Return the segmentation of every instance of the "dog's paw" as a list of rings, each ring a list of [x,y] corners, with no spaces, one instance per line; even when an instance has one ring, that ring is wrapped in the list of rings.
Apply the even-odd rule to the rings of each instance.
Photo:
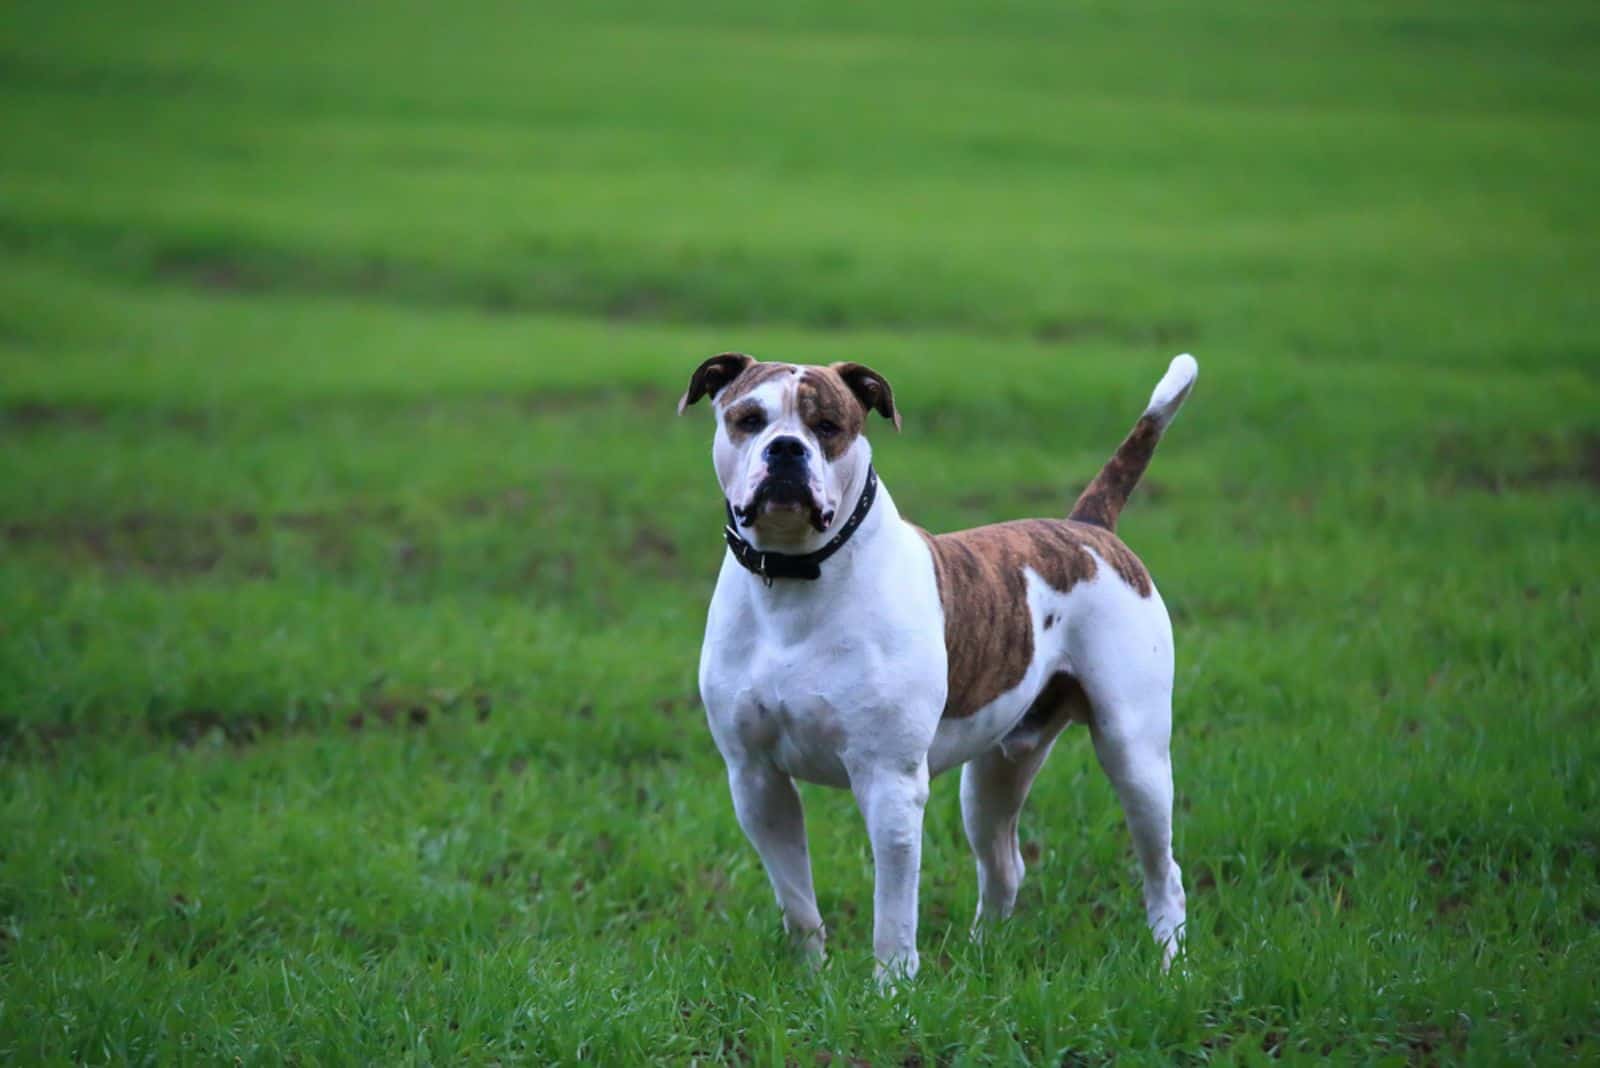
[[[880,994],[892,997],[905,985],[914,980],[918,972],[920,963],[918,954],[913,950],[908,955],[895,957],[887,960],[878,959],[875,969],[875,984]]]
[[[809,931],[790,931],[790,940],[798,957],[813,971],[820,971],[827,962],[825,929],[820,927]]]

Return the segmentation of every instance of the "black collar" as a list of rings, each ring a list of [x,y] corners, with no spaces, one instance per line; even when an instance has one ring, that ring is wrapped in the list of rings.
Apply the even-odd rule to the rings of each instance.
[[[811,553],[797,555],[760,551],[738,534],[732,506],[728,505],[729,520],[724,532],[728,547],[737,561],[745,568],[762,579],[769,588],[776,579],[817,580],[821,575],[820,565],[846,544],[865,519],[875,498],[877,486],[875,470],[869,465],[865,484],[854,510],[835,536],[821,548]]]

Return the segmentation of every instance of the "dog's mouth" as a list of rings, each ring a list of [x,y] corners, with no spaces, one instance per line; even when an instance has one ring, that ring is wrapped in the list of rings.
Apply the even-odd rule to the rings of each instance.
[[[773,514],[790,514],[802,516],[816,532],[821,533],[827,529],[833,518],[832,512],[824,510],[817,501],[808,482],[793,478],[779,476],[763,480],[747,503],[734,509],[740,526],[750,527],[761,517]]]

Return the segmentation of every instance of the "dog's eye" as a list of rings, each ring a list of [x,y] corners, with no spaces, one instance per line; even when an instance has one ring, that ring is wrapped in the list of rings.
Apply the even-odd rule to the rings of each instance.
[[[820,420],[813,428],[818,435],[822,437],[832,437],[838,434],[841,430],[840,426],[829,420]]]
[[[752,412],[741,417],[735,424],[736,428],[747,433],[752,433],[760,430],[765,424],[765,417],[758,413]]]

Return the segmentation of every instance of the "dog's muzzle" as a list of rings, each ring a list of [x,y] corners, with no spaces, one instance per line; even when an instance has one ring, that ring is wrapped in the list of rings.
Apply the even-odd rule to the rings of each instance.
[[[740,526],[750,527],[762,515],[778,511],[803,513],[812,527],[820,533],[827,529],[833,518],[832,512],[824,509],[816,499],[802,465],[795,470],[779,470],[764,479],[746,504],[735,508],[735,514]]]

